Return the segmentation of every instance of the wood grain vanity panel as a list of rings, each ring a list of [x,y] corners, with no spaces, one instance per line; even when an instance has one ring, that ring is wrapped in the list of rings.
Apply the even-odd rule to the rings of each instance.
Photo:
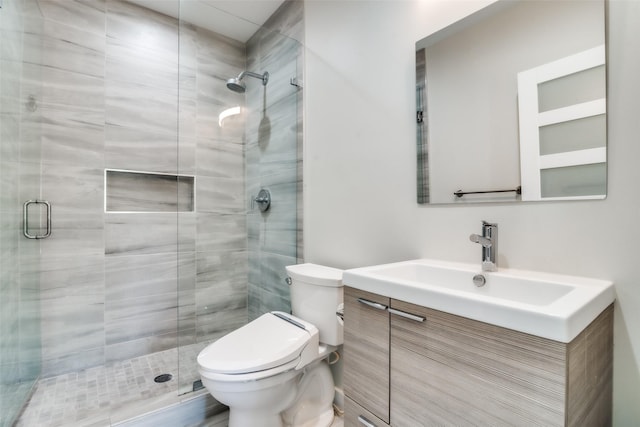
[[[563,343],[496,326],[350,288],[345,288],[345,425],[353,427],[364,426],[357,416],[364,415],[374,425],[391,425],[395,427],[409,427],[450,425],[461,426],[611,426],[612,410],[613,334],[613,304],[609,307],[570,343]],[[358,302],[359,297],[414,315],[413,320],[385,310],[376,310]],[[415,321],[415,315],[425,317],[425,322]]]
[[[359,417],[364,417],[363,421],[368,422],[374,426],[379,427],[385,427],[390,425],[383,421],[366,409],[359,405],[351,399],[345,396],[345,404],[344,427],[364,427],[363,422],[359,420]]]
[[[568,346],[567,381],[567,426],[611,426],[612,400],[613,350],[613,304],[604,311],[581,333]]]
[[[564,344],[403,302],[392,300],[392,308],[426,317],[423,324],[391,314],[391,422],[395,427],[440,424],[469,425],[560,425],[564,424],[565,356]]]
[[[389,316],[387,310],[377,310],[357,301],[361,298],[388,306],[389,298],[345,287],[344,296],[345,309],[344,314],[344,390],[346,395],[381,419],[389,423]]]

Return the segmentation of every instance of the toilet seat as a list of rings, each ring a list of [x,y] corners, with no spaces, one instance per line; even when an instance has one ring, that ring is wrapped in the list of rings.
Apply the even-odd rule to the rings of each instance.
[[[197,359],[201,374],[213,379],[228,381],[248,381],[270,376],[305,365],[318,355],[318,331],[315,326],[296,317],[282,312],[272,312],[263,315],[253,321],[221,338],[207,347],[199,354]]]

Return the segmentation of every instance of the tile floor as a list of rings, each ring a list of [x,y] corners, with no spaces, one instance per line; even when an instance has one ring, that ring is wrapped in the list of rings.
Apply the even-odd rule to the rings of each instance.
[[[190,393],[194,381],[199,379],[196,362],[197,355],[208,343],[201,343],[151,354],[111,364],[40,380],[15,427],[104,427],[113,425],[165,427],[162,423],[158,424],[158,417],[168,422],[167,415],[160,413],[146,417],[139,417],[143,414],[161,409],[181,401],[181,395],[186,401],[199,393]],[[227,425],[228,413],[224,412],[193,426],[202,427],[223,427]],[[174,378],[170,381],[163,383],[154,382],[155,376],[170,372]],[[342,417],[336,417],[331,427],[343,427]],[[213,409],[216,413],[225,408]],[[206,390],[200,390],[200,394],[206,394]]]
[[[192,391],[193,381],[199,379],[196,363],[197,355],[208,343],[201,343],[163,351],[127,360],[54,377],[41,379],[37,384],[33,394],[15,427],[41,427],[107,425],[114,423],[114,413],[121,421],[125,415],[132,417],[148,411],[164,400],[171,400],[176,396]],[[168,372],[173,375],[173,380],[163,383],[154,382],[155,376]]]

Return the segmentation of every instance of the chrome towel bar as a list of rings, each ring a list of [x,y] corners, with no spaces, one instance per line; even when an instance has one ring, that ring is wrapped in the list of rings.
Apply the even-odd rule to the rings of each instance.
[[[461,190],[459,190],[453,193],[453,194],[459,198],[463,197],[464,195],[471,194],[480,194],[495,193],[514,192],[519,195],[522,193],[522,189],[520,185],[514,189],[498,190],[478,191],[474,191],[464,192]]]

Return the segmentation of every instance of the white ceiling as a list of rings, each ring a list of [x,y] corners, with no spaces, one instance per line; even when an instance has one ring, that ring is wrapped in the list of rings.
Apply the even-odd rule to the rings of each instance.
[[[128,0],[131,2],[173,17],[182,19],[195,25],[224,35],[245,43],[269,17],[274,13],[284,0]]]

